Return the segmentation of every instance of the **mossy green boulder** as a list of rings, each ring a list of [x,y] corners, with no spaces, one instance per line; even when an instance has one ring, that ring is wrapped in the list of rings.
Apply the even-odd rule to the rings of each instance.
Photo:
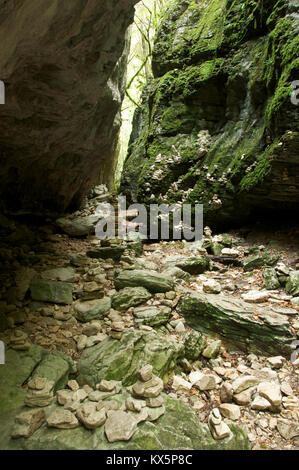
[[[117,310],[127,310],[128,308],[136,306],[145,302],[151,298],[151,295],[148,290],[143,287],[126,287],[113,295],[111,299],[112,303],[112,307]]]
[[[228,345],[234,350],[270,355],[280,354],[289,358],[292,350],[291,343],[296,339],[292,331],[288,320],[285,316],[277,314],[267,308],[262,308],[254,307],[241,300],[221,294],[216,295],[212,294],[199,294],[191,293],[182,297],[178,307],[179,313],[184,316],[189,326],[203,333],[211,335],[217,335]],[[258,310],[259,318],[253,315],[255,310]]]
[[[84,351],[78,363],[78,381],[83,384],[87,383],[94,386],[103,379],[110,380],[122,380],[124,385],[132,385],[137,379],[139,370],[145,365],[149,363],[153,366],[154,373],[164,380],[166,380],[174,369],[179,359],[183,357],[184,345],[169,340],[161,335],[153,332],[137,331],[123,333],[121,340],[108,338],[99,344]]]
[[[153,53],[153,66],[154,78],[149,81],[143,93],[143,104],[136,110],[129,153],[125,162],[121,182],[121,191],[132,201],[147,204],[176,203],[203,204],[205,224],[220,229],[258,217],[263,212],[271,213],[276,218],[279,214],[298,212],[299,188],[296,177],[299,171],[298,151],[299,133],[299,119],[296,105],[291,101],[292,85],[298,78],[298,36],[299,31],[298,6],[288,0],[274,0],[260,1],[212,0],[205,2],[176,0],[172,3],[157,33]]]
[[[129,441],[120,441],[109,444],[104,431],[104,425],[91,432],[82,426],[68,430],[49,428],[44,423],[30,438],[11,439],[11,435],[16,411],[11,412],[0,415],[0,450],[7,450],[102,450],[116,451],[123,450],[140,450],[144,451],[161,450],[249,450],[250,446],[248,438],[245,432],[235,425],[230,425],[231,436],[219,441],[214,440],[207,425],[199,421],[196,411],[189,405],[180,400],[174,399],[162,394],[165,401],[165,414],[153,423],[148,421],[138,424],[137,430]],[[46,415],[57,409],[56,404],[46,408]],[[128,394],[124,393],[115,397],[123,403]],[[24,411],[21,407],[18,412]]]
[[[296,296],[298,296],[299,294],[299,271],[291,271],[289,274],[289,278],[286,284],[286,292],[291,295]]]
[[[67,282],[62,282],[50,280],[37,279],[33,279],[30,283],[30,291],[32,300],[37,301],[48,302],[60,304],[70,304],[74,301],[72,297],[73,285]]]
[[[82,301],[84,302],[79,301],[75,302],[74,305],[75,316],[79,321],[84,323],[92,320],[101,319],[108,315],[111,307],[111,297],[105,297],[101,299],[96,299],[88,301]]]
[[[5,364],[0,366],[0,415],[6,411],[15,409],[22,406],[26,392],[26,384],[30,378],[42,377],[54,381],[56,390],[64,387],[68,379],[69,373],[76,373],[75,365],[71,359],[61,352],[50,353],[46,350],[37,345],[32,345],[28,351],[17,351],[10,349],[6,350],[5,360]]]

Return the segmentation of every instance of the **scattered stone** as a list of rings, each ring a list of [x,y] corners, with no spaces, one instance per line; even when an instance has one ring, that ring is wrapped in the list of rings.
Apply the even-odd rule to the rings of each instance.
[[[104,392],[110,392],[114,390],[118,382],[117,381],[113,381],[101,380],[101,382],[97,385],[97,389]]]
[[[111,300],[109,297],[105,297],[102,299],[97,299],[83,302],[79,301],[75,302],[74,305],[75,315],[78,320],[85,323],[95,319],[102,319],[109,314],[111,306]]]
[[[92,282],[88,282],[84,283],[83,287],[83,291],[80,295],[81,300],[90,300],[99,299],[103,297],[104,297],[104,292],[103,287],[98,285],[96,281],[90,281]]]
[[[165,412],[165,406],[161,406],[159,407],[152,407],[146,408],[147,413],[147,417],[146,419],[151,422],[155,421],[161,417]]]
[[[148,326],[155,327],[162,325],[167,323],[170,317],[171,311],[170,307],[165,307],[161,309],[154,307],[139,307],[134,309],[134,315],[137,323],[141,323]]]
[[[221,250],[221,254],[224,256],[228,257],[237,258],[240,254],[240,252],[238,250],[230,248],[224,248]]]
[[[289,440],[299,436],[299,423],[297,422],[293,422],[289,420],[285,419],[279,419],[277,423],[277,428],[280,434],[284,439]]]
[[[86,336],[82,334],[78,339],[77,344],[77,349],[79,352],[84,350],[87,344],[87,336]]]
[[[179,376],[174,376],[173,379],[172,388],[177,391],[179,390],[182,391],[188,391],[192,388],[192,384],[181,377]]]
[[[255,393],[256,389],[256,387],[251,387],[241,392],[233,395],[233,400],[238,404],[244,406],[246,406],[250,404],[252,400],[253,394]]]
[[[126,287],[113,295],[111,301],[112,299],[112,307],[115,309],[120,311],[129,309],[130,307],[134,307],[147,301],[152,297],[148,290],[143,287]]]
[[[87,324],[89,325],[85,325],[82,330],[82,334],[88,337],[94,336],[98,334],[100,330],[99,326],[96,324]]]
[[[283,365],[285,361],[285,358],[281,356],[277,356],[273,357],[267,358],[267,362],[269,363],[272,368],[277,369],[281,368]]]
[[[128,397],[126,401],[126,408],[128,411],[139,412],[146,406],[146,404],[144,400],[141,400],[135,399],[132,397]]]
[[[50,269],[49,270],[43,271],[40,275],[42,279],[46,280],[50,280],[66,282],[71,282],[71,283],[75,282],[76,278],[76,273],[74,269],[75,268],[70,267],[62,268],[64,267],[60,268]]]
[[[280,388],[281,386],[281,391],[283,394],[288,396],[289,395],[293,395],[293,390],[289,383],[284,381],[284,382],[281,383]]]
[[[221,387],[220,390],[220,399],[222,403],[231,403],[233,398],[233,390],[232,385],[228,382],[224,382]]]
[[[283,397],[282,400],[283,407],[287,410],[299,410],[299,401],[297,397],[293,396],[286,396],[288,397]]]
[[[168,268],[161,273],[162,274],[168,277],[178,279],[187,280],[191,278],[191,276],[190,274],[175,266]]]
[[[184,354],[186,358],[190,360],[194,360],[198,359],[203,350],[204,350],[206,343],[205,337],[199,332],[195,330],[190,330],[192,331],[188,332],[185,338],[184,345]]]
[[[260,267],[264,266],[265,262],[265,261],[262,255],[257,254],[252,256],[251,256],[244,259],[243,263],[243,267],[244,271],[251,271]]]
[[[73,398],[74,392],[71,390],[59,390],[56,393],[58,405],[59,404],[63,406],[69,401],[74,399]]]
[[[280,409],[282,400],[281,392],[280,387],[279,385],[273,382],[263,382],[258,385],[257,391],[261,397],[265,398],[271,403],[271,407],[272,411],[276,411]]]
[[[184,323],[181,321],[179,321],[176,326],[175,329],[176,332],[180,334],[185,333],[186,330],[185,327]]]
[[[210,414],[208,420],[209,427],[212,435],[215,440],[219,440],[229,436],[231,435],[231,432],[227,424],[222,421],[221,415],[218,408],[214,408]]]
[[[201,274],[207,270],[210,269],[210,260],[208,256],[203,256],[199,257],[192,257],[188,258],[182,257],[178,257],[178,260],[173,264],[177,267],[188,273],[193,275],[196,274]]]
[[[81,405],[82,404],[78,401],[68,400],[64,406],[64,410],[65,409],[72,412],[76,412],[77,410]]]
[[[298,296],[299,294],[299,271],[291,271],[289,274],[289,278],[286,284],[286,290],[287,294],[289,294],[293,296]]]
[[[140,270],[124,270],[119,274],[115,280],[115,287],[118,289],[122,289],[126,287],[137,287],[141,286],[145,288],[150,292],[154,293],[172,291],[174,286],[172,278],[166,276],[158,273],[154,271]]]
[[[97,223],[100,217],[99,215],[95,216],[90,216],[74,218],[70,219],[71,218],[60,218],[56,220],[57,226],[64,232],[70,236],[77,237],[81,237],[86,235],[90,235],[94,234],[95,230],[95,226]]]
[[[72,304],[73,300],[72,294],[73,286],[71,283],[65,282],[60,282],[48,280],[38,279],[33,279],[30,283],[31,298],[36,301],[48,302],[60,304]]]
[[[265,398],[257,394],[254,398],[251,404],[251,409],[262,411],[267,410],[271,408],[271,403]]]
[[[76,401],[81,402],[85,400],[86,399],[88,395],[87,391],[83,389],[80,389],[74,392],[73,393],[73,400]]]
[[[146,406],[151,408],[155,408],[160,407],[164,404],[164,399],[161,394],[160,396],[149,398],[146,399]]]
[[[164,386],[163,385],[163,381],[158,377],[153,375],[152,379],[146,382],[141,381],[137,381],[132,387],[132,391],[133,393],[136,397],[145,398],[150,398],[157,397],[163,390]]]
[[[221,291],[221,284],[216,281],[212,279],[203,283],[203,291],[207,293],[215,294],[219,294]]]
[[[170,291],[165,293],[165,298],[169,300],[175,300],[176,296],[176,292],[174,291]]]
[[[22,437],[27,438],[31,436],[46,420],[45,413],[43,409],[34,409],[27,411],[23,412],[17,415],[15,419],[15,425],[12,432],[12,438],[18,438]]]
[[[12,349],[20,351],[26,351],[30,349],[31,345],[28,338],[28,334],[21,330],[17,329],[16,329],[14,330],[13,330],[10,336],[10,345]]]
[[[197,370],[196,371],[192,371],[189,375],[188,379],[191,384],[193,385],[201,379],[204,374],[201,371]]]

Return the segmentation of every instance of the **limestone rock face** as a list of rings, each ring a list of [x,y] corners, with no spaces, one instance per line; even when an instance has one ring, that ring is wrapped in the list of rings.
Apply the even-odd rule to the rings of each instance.
[[[133,20],[134,6],[138,0],[93,0],[86,2],[79,0],[46,1],[26,0],[22,2],[1,2],[0,22],[1,26],[0,77],[6,85],[6,104],[0,107],[1,128],[0,133],[1,149],[0,197],[4,199],[6,206],[15,210],[24,209],[38,211],[44,207],[54,210],[63,210],[70,206],[75,206],[97,178],[105,173],[106,179],[112,178],[113,156],[115,141],[120,125],[119,112],[125,85],[126,53],[125,41],[127,28]]]
[[[79,383],[87,383],[93,385],[99,383],[102,379],[111,380],[122,380],[123,384],[130,385],[137,381],[140,368],[149,363],[154,364],[154,373],[166,380],[183,354],[183,346],[168,340],[157,334],[150,332],[137,331],[124,333],[120,341],[109,338],[97,345],[84,351],[79,361],[78,366],[79,375],[78,378]]]
[[[291,350],[291,344],[295,337],[291,330],[288,320],[283,315],[273,314],[269,308],[254,307],[243,301],[226,295],[202,294],[191,293],[183,297],[179,304],[179,313],[184,316],[188,324],[193,328],[205,334],[218,334],[234,347],[247,352],[255,352],[271,354],[278,352],[287,358]],[[253,315],[255,310],[259,310],[259,317],[257,318]]]
[[[130,153],[125,163],[121,189],[131,199],[148,204],[162,201],[171,204],[177,201],[189,203],[204,203],[204,222],[213,227],[224,227],[235,221],[245,220],[262,212],[291,213],[298,207],[298,158],[296,148],[298,144],[298,122],[297,107],[291,100],[291,84],[299,76],[295,43],[299,28],[297,4],[289,0],[268,0],[261,3],[214,0],[207,2],[181,1],[177,0],[169,10],[157,36],[153,53],[153,68],[155,77],[145,89],[143,108],[136,111]]]

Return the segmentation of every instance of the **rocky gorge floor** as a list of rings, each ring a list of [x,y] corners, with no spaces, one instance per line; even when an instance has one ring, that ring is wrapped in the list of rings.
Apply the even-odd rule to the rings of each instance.
[[[1,244],[0,339],[6,347],[6,363],[0,366],[0,448],[52,449],[71,448],[106,449],[298,449],[299,435],[298,361],[297,356],[299,323],[298,316],[299,301],[298,234],[295,229],[268,233],[257,226],[214,236],[207,227],[202,243],[168,242],[144,243],[140,241],[98,240],[93,233],[98,217],[95,210],[99,203],[112,200],[104,186],[95,188],[84,208],[68,217],[41,224],[0,216]]]

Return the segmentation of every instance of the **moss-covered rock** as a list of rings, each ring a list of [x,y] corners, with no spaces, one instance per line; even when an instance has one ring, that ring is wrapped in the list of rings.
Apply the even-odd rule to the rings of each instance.
[[[143,287],[126,287],[113,295],[111,299],[112,307],[117,310],[127,310],[128,308],[136,306],[145,302],[151,298],[151,294]]]
[[[73,285],[70,283],[50,280],[38,279],[33,279],[30,283],[31,298],[36,301],[48,302],[62,304],[71,304],[73,300],[72,295]]]
[[[122,380],[125,385],[132,385],[137,379],[140,368],[146,364],[150,363],[153,367],[154,373],[166,381],[176,366],[178,360],[182,357],[184,349],[183,345],[170,341],[155,333],[149,332],[136,331],[124,333],[120,341],[110,338],[97,345],[84,351],[78,363],[78,369],[79,373],[78,380],[81,383],[87,383],[94,386],[103,379],[110,380]]]
[[[165,412],[163,416],[153,423],[147,421],[139,424],[135,433],[129,441],[120,441],[110,444],[105,436],[104,425],[91,432],[82,426],[68,430],[49,428],[44,423],[30,438],[10,439],[16,412],[7,413],[0,416],[0,450],[22,449],[33,450],[107,450],[111,451],[124,450],[240,450],[250,450],[250,445],[246,433],[235,425],[230,425],[231,436],[219,441],[215,441],[210,433],[208,425],[200,422],[195,410],[189,405],[180,400],[174,399],[163,395],[165,402]],[[114,396],[124,404],[127,395],[125,391],[122,395]],[[56,409],[56,404],[46,410],[47,414]]]
[[[274,268],[265,268],[263,271],[263,280],[264,286],[265,288],[270,290],[279,288],[280,287],[280,283],[277,276],[276,272]]]
[[[206,340],[204,336],[199,332],[195,330],[191,330],[191,331],[187,333],[184,343],[184,355],[187,359],[191,360],[195,360],[199,358],[200,355],[204,349],[206,344]]]
[[[136,114],[129,155],[125,163],[120,190],[132,200],[148,204],[166,202],[203,203],[205,223],[215,227],[227,226],[234,221],[240,222],[263,211],[292,211],[297,208],[299,198],[297,149],[299,137],[297,108],[291,101],[292,83],[298,75],[298,60],[297,56],[299,23],[295,4],[286,0],[251,1],[211,0],[205,3],[188,0],[175,2],[158,33],[153,54],[154,79],[149,82],[144,92],[143,104]]]
[[[244,301],[234,298],[230,298],[221,294],[216,295],[210,294],[203,295],[190,293],[182,298],[179,305],[179,313],[184,316],[188,324],[193,328],[203,333],[217,335],[229,345],[237,350],[241,351],[265,354],[281,354],[288,358],[291,351],[291,344],[295,337],[292,332],[287,318],[283,315],[279,315],[267,309],[262,309],[254,308]],[[260,317],[256,318],[253,314],[256,309]]]
[[[145,288],[150,292],[155,293],[160,293],[169,291],[173,290],[174,286],[174,282],[172,278],[166,276],[158,273],[154,271],[146,270],[122,270],[115,280],[115,287],[118,289],[122,289],[126,287],[136,287],[141,286]]]

